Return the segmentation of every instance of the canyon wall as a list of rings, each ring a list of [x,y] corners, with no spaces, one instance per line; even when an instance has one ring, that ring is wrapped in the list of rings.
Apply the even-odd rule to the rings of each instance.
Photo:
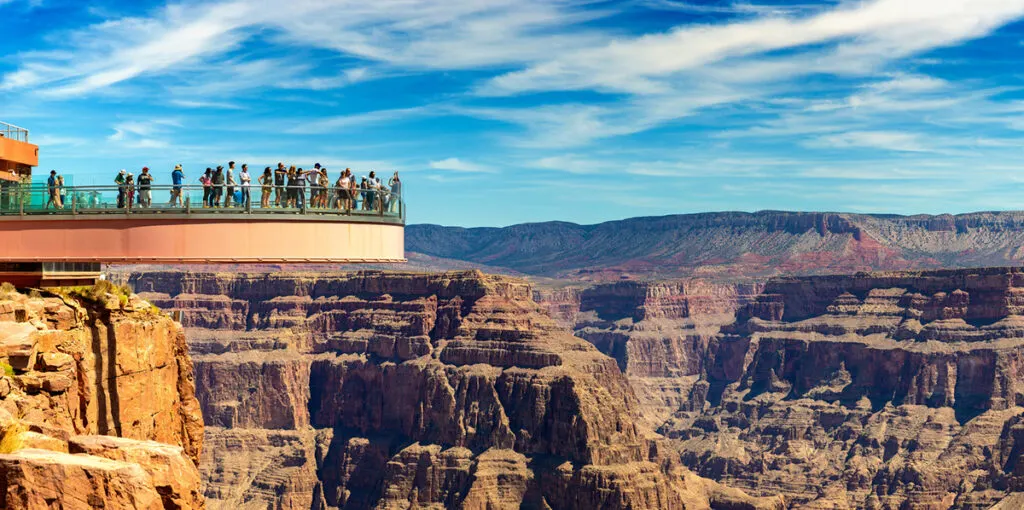
[[[753,498],[693,474],[680,464],[680,453],[642,424],[637,397],[615,361],[559,325],[532,298],[532,290],[522,281],[473,272],[438,274],[198,274],[153,272],[130,277],[136,291],[162,308],[180,314],[193,352],[197,389],[207,427],[202,472],[210,508],[702,508],[727,509],[782,508],[780,497]]]
[[[0,508],[15,509],[61,508],[65,509],[118,508],[159,509],[204,509],[197,465],[202,451],[203,427],[199,404],[194,395],[193,369],[181,327],[138,297],[104,292],[88,297],[61,292],[30,296],[2,288],[0,295],[0,428]]]
[[[755,494],[784,494],[793,508],[840,508],[911,509],[986,508],[1005,499],[1000,508],[1016,508],[1024,467],[1018,444],[1024,425],[1024,383],[1020,357],[1024,351],[1024,272],[1014,268],[865,273],[849,276],[780,277],[756,286],[712,284],[705,282],[628,282],[536,291],[537,299],[552,315],[616,360],[637,393],[643,420],[677,446],[682,462],[701,475]]]
[[[722,326],[734,322],[737,312],[758,297],[764,284],[720,284],[698,280],[652,282],[626,281],[556,289],[542,288],[535,289],[535,299],[553,317],[604,353],[614,358],[638,396],[642,411],[642,418],[648,426],[658,427],[676,411],[689,405],[691,391],[705,368],[709,347]]]

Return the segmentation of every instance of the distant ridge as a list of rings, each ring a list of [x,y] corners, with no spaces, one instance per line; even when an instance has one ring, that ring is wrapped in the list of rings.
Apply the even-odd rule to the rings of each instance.
[[[556,221],[515,225],[501,228],[467,228],[432,225],[411,225],[406,228],[406,248],[412,258],[434,258],[492,267],[538,276],[590,280],[634,278],[703,276],[718,279],[739,279],[783,274],[787,275],[845,273],[869,270],[1020,265],[1024,258],[1024,212],[979,212],[954,215],[911,215],[768,211],[753,212],[717,212],[627,219],[587,225]]]

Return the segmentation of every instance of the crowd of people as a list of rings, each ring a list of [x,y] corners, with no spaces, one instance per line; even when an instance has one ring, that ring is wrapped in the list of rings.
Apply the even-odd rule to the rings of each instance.
[[[395,211],[401,191],[401,182],[398,172],[394,173],[385,185],[373,170],[366,176],[359,178],[347,167],[332,184],[327,168],[318,163],[310,170],[278,163],[276,169],[267,166],[261,174],[253,176],[246,163],[237,168],[232,160],[227,167],[208,168],[197,178],[203,189],[202,208],[252,208],[252,186],[260,186],[260,208],[278,207],[381,211]],[[113,181],[118,187],[117,208],[152,207],[152,187],[155,180],[148,167],[144,167],[137,177],[122,168]],[[187,181],[182,165],[178,164],[171,173],[171,189],[169,206],[185,206],[183,191]]]

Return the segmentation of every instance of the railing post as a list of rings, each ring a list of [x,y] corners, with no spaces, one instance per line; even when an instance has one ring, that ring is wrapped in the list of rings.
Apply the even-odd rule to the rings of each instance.
[[[186,196],[185,198],[184,196],[184,202],[186,214],[190,214],[191,212],[190,200],[190,196]]]
[[[77,200],[75,195],[71,195],[71,207],[72,213],[73,215],[77,215]]]

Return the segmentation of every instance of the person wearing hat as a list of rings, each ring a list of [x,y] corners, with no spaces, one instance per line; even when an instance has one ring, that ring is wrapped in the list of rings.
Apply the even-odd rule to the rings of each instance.
[[[52,169],[47,180],[48,200],[44,208],[48,209],[52,203],[55,209],[61,208],[61,206],[57,190],[57,184],[56,171]]]
[[[137,180],[139,192],[139,204],[141,207],[148,208],[151,206],[151,188],[153,177],[149,172],[149,167],[143,167],[140,175]]]
[[[118,187],[117,204],[117,208],[124,208],[126,204],[127,193],[126,186],[127,173],[125,169],[121,169],[119,173],[114,180]]]
[[[184,206],[182,196],[181,198],[182,187],[185,177],[181,164],[177,164],[172,172],[172,187],[169,205],[173,205]]]

